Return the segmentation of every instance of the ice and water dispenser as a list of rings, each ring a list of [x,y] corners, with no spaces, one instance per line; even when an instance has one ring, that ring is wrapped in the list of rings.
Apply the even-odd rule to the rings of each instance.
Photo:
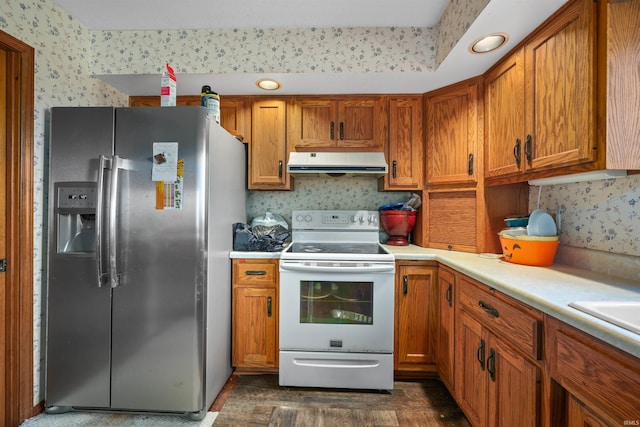
[[[96,184],[92,182],[80,183],[74,182],[72,183],[56,183],[55,188],[55,203],[57,234],[57,253],[95,253],[95,225],[96,203]]]

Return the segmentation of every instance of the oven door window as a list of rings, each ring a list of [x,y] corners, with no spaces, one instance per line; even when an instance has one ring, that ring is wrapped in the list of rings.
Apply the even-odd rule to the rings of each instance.
[[[300,281],[300,324],[334,324],[367,325],[373,324],[373,292],[374,286],[373,282],[333,281]]]

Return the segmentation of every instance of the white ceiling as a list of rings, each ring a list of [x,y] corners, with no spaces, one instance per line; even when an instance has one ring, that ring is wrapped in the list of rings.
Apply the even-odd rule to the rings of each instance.
[[[52,0],[71,16],[92,30],[121,30],[235,28],[317,27],[434,27],[451,1],[444,0],[177,0]],[[217,91],[222,94],[248,95],[266,93],[256,88],[255,81],[263,77],[274,77],[284,85],[278,94],[421,93],[483,73],[544,20],[567,1],[565,0],[489,0],[489,3],[437,70],[418,73],[310,73],[257,75],[238,73],[218,75],[191,74],[178,76],[180,94],[198,94],[202,84],[215,79]],[[156,95],[158,90],[158,75],[100,75],[101,79],[130,95]],[[467,50],[470,43],[482,35],[498,31],[508,33],[510,38],[506,46],[496,52],[483,55],[470,55]]]

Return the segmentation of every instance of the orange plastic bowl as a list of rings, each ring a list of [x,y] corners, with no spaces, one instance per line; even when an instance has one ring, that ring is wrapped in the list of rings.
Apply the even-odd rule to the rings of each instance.
[[[499,237],[504,257],[506,261],[518,264],[536,266],[549,266],[553,264],[559,241],[557,236],[542,237],[538,236],[510,236],[501,234]]]

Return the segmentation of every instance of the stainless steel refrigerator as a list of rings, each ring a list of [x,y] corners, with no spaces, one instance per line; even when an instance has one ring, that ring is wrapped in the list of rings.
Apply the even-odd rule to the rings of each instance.
[[[175,413],[202,419],[230,374],[231,286],[229,253],[232,249],[232,223],[245,221],[246,155],[244,145],[207,117],[204,107],[55,107],[50,110],[50,140],[47,281],[46,408],[51,413],[78,410]]]

